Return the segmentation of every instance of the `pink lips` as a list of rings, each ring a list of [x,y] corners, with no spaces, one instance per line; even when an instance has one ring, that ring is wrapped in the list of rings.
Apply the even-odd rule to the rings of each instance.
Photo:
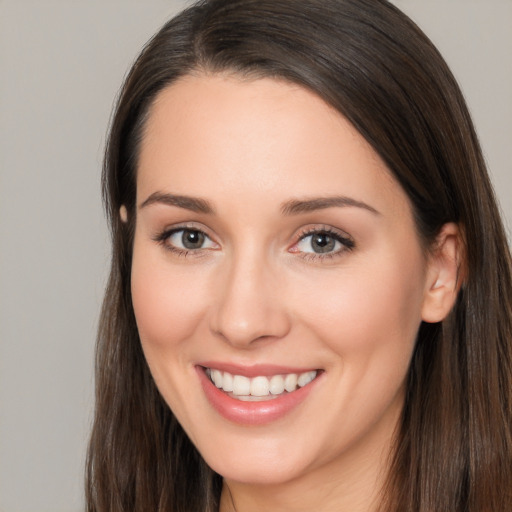
[[[231,422],[246,425],[262,425],[280,419],[303,402],[315,386],[320,377],[315,378],[311,383],[290,393],[285,393],[269,400],[257,401],[241,401],[233,398],[213,384],[205,372],[205,367],[213,368],[234,374],[249,377],[254,377],[259,375],[268,376],[279,374],[302,373],[305,369],[293,369],[289,367],[266,366],[239,367],[227,364],[211,363],[204,362],[196,368],[202,387],[209,402],[218,413]]]

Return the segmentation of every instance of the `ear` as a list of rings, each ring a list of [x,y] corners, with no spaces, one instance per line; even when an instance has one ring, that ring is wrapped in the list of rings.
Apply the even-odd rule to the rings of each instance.
[[[127,209],[125,205],[122,205],[120,208],[119,212],[120,218],[123,223],[126,223],[128,219],[128,214]]]
[[[428,258],[426,286],[422,310],[422,320],[431,323],[439,322],[445,319],[455,303],[463,277],[460,272],[463,259],[463,246],[460,230],[456,223],[447,223],[441,229],[431,250]]]

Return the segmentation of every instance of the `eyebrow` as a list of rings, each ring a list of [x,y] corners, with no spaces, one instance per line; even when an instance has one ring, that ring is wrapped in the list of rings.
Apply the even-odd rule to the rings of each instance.
[[[162,204],[170,206],[174,206],[189,210],[194,212],[208,214],[214,214],[214,209],[209,202],[204,199],[181,195],[176,195],[160,192],[155,192],[140,204],[139,209],[147,207],[153,204]]]
[[[364,209],[376,215],[381,215],[376,209],[365,203],[346,196],[335,196],[331,197],[323,197],[300,200],[291,200],[284,203],[281,208],[283,215],[295,215],[335,207],[355,207]],[[174,206],[199,213],[210,214],[216,213],[213,206],[206,200],[189,196],[171,194],[160,192],[155,192],[140,204],[139,209],[144,208],[153,204],[162,204],[170,206]]]
[[[376,215],[380,215],[380,212],[371,206],[365,203],[346,196],[333,196],[331,197],[321,197],[302,200],[291,200],[283,204],[281,210],[284,215],[295,215],[335,207],[355,207],[364,209]]]

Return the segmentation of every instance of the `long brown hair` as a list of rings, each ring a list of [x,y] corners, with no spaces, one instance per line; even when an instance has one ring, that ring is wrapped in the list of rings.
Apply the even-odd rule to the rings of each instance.
[[[348,119],[381,156],[410,199],[419,233],[427,249],[445,222],[456,222],[462,230],[465,262],[461,274],[463,284],[453,311],[441,324],[421,324],[408,377],[406,401],[397,434],[387,484],[383,492],[381,510],[389,512],[503,512],[512,510],[512,285],[510,253],[481,151],[465,102],[453,76],[435,47],[413,22],[385,0],[214,0],[198,2],[167,23],[147,44],[126,78],[114,114],[104,162],[103,191],[113,242],[112,267],[101,316],[96,357],[96,413],[88,454],[86,494],[89,512],[139,511],[212,512],[218,509],[222,478],[206,466],[156,389],[141,351],[130,295],[131,256],[135,213],[135,179],[139,149],[150,107],[160,91],[181,76],[197,70],[212,72],[228,71],[247,77],[274,77],[296,83],[316,93]],[[128,223],[119,219],[120,206],[128,208]]]

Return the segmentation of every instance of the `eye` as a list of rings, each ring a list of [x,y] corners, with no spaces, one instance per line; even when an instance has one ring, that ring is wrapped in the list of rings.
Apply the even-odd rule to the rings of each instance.
[[[217,244],[210,239],[204,232],[198,229],[188,228],[178,228],[162,233],[157,240],[164,244],[168,249],[180,252],[196,251],[204,249],[217,248]]]
[[[293,252],[299,252],[314,255],[333,255],[354,248],[354,242],[349,238],[331,230],[315,230],[304,234],[293,248]]]

